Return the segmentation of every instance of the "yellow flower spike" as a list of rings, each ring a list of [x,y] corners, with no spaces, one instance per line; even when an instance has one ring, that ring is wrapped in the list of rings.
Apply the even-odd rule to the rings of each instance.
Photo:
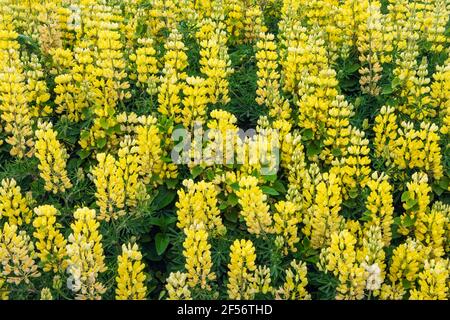
[[[428,177],[425,173],[417,172],[411,176],[411,181],[406,184],[407,191],[403,195],[403,208],[407,211],[401,215],[401,223],[399,228],[399,232],[404,235],[408,235],[412,231],[414,232],[417,239],[422,239],[426,230],[420,227],[420,222],[427,219],[426,215],[428,210],[428,206],[430,202],[430,198],[431,188],[428,184]]]
[[[183,108],[181,112],[182,116],[182,123],[185,128],[192,128],[193,125],[198,124],[204,124],[206,117],[207,105],[209,101],[207,96],[208,92],[207,83],[205,79],[198,77],[187,77],[186,80],[186,85],[183,89],[184,99],[182,100]]]
[[[331,105],[328,118],[325,125],[326,129],[324,143],[325,147],[320,154],[320,159],[325,159],[326,163],[331,163],[335,158],[344,157],[348,154],[348,149],[352,135],[352,128],[350,124],[350,119],[354,114],[353,109],[354,109],[353,105],[348,103],[343,95],[338,95]]]
[[[4,179],[1,181],[0,192],[0,218],[4,217],[8,219],[9,223],[12,225],[16,224],[20,226],[24,224],[30,224],[32,216],[32,212],[29,207],[29,202],[26,197],[22,196],[20,187],[14,179]]]
[[[404,284],[412,283],[416,280],[423,265],[429,254],[430,249],[425,247],[418,242],[410,238],[408,238],[405,243],[403,243],[394,249],[387,277],[389,283],[384,283],[381,288],[381,299],[391,299],[398,300],[403,298],[407,292],[408,288],[405,288]]]
[[[228,282],[227,286],[228,290],[228,297],[231,299],[251,299],[254,294],[255,272],[256,268],[255,261],[256,260],[255,249],[251,241],[242,239],[243,240],[235,240],[230,249],[230,262],[228,265]]]
[[[225,24],[219,19],[216,21],[205,17],[200,23],[200,28],[196,35],[197,40],[200,46],[200,70],[207,80],[208,94],[209,101],[213,104],[221,103],[226,104],[230,101],[228,88],[229,84],[228,77],[233,71],[231,67],[231,61],[228,54],[227,41],[227,35],[224,29],[226,28]]]
[[[219,235],[223,235],[227,232],[222,222],[218,205],[217,195],[219,194],[219,190],[213,183],[202,181],[195,183],[191,180],[184,180],[182,184],[186,187],[186,191],[183,189],[178,190],[179,201],[176,203],[178,220],[177,226],[181,229],[189,228],[194,225],[203,224],[204,228],[213,236]]]
[[[449,259],[441,259],[439,260],[426,260],[424,264],[424,268],[422,272],[418,275],[418,285],[416,289],[411,290],[410,299],[413,300],[447,300],[448,296],[449,265]]]
[[[8,300],[9,298],[9,293],[8,288],[6,284],[4,279],[0,278],[0,300]]]
[[[277,48],[274,39],[274,35],[269,33],[261,33],[259,36],[259,40],[256,44],[257,49],[256,56],[258,69],[257,74],[258,78],[257,83],[258,87],[256,92],[257,96],[256,101],[259,105],[264,105],[268,107],[270,116],[276,119],[289,119],[291,111],[288,102],[281,97],[280,92],[280,75],[278,71],[278,55],[276,50]]]
[[[96,186],[96,202],[100,209],[100,213],[98,219],[109,221],[111,218],[114,219],[124,214],[125,198],[123,177],[119,174],[115,159],[112,155],[102,153],[98,153],[97,156],[98,165],[91,170],[94,178],[94,183]]]
[[[122,247],[122,254],[118,258],[118,275],[116,278],[117,285],[116,292],[116,300],[145,300],[147,289],[145,285],[146,277],[143,271],[145,266],[142,262],[142,255],[139,250],[137,244],[124,244]]]
[[[338,178],[332,173],[326,173],[321,176],[322,181],[318,180],[315,186],[315,192],[313,195],[314,198],[312,206],[308,209],[307,216],[305,220],[305,226],[304,231],[310,236],[312,248],[322,248],[328,245],[330,241],[330,237],[333,232],[338,231],[343,221],[343,217],[339,215],[342,200],[341,193],[341,189],[339,185]]]
[[[17,225],[6,222],[0,230],[0,269],[2,278],[8,283],[18,285],[21,283],[30,284],[31,279],[41,276],[38,270],[38,266],[35,262],[35,253],[33,244],[25,231],[19,231]]]
[[[397,124],[397,117],[395,113],[395,108],[388,106],[383,106],[378,114],[375,119],[375,124],[373,128],[375,135],[374,141],[375,149],[375,155],[383,157],[386,160],[388,165],[390,164],[393,153],[395,146],[398,133],[397,132],[398,125]]]
[[[371,179],[367,182],[370,192],[366,201],[366,206],[370,220],[364,224],[364,229],[367,230],[374,226],[379,226],[381,230],[383,242],[386,247],[390,245],[392,236],[391,228],[394,221],[393,216],[394,209],[393,206],[393,197],[392,195],[393,189],[391,185],[388,181],[388,177],[383,173],[379,174],[375,172],[371,175]]]
[[[38,167],[40,171],[40,176],[45,180],[45,190],[53,192],[53,193],[64,192],[72,187],[72,184],[67,176],[66,165],[66,161],[68,157],[66,150],[57,139],[57,134],[53,129],[52,123],[38,123],[38,129],[35,133],[36,139],[35,150],[36,148],[35,156],[39,159],[40,163]]]
[[[255,294],[258,293],[265,294],[274,292],[273,291],[273,289],[271,285],[271,278],[270,269],[266,266],[258,266],[256,270],[255,271],[255,278],[253,286],[253,290]]]
[[[134,128],[136,135],[136,142],[140,174],[143,178],[143,180],[146,184],[156,177],[163,178],[159,176],[162,172],[163,166],[163,162],[161,159],[163,152],[161,145],[162,136],[156,124],[157,119],[151,116],[147,116],[149,117],[141,118],[142,124],[141,124]]]
[[[344,231],[332,233],[329,247],[321,249],[320,260],[318,264],[319,269],[325,272],[331,272],[339,281],[339,285],[336,290],[337,290],[336,299],[362,299],[364,296],[364,291],[366,284],[366,279],[368,275],[364,268],[359,264],[357,260],[356,239],[353,234],[346,230],[342,230]]]
[[[144,86],[144,88],[151,96],[157,93],[158,84],[159,80],[157,76],[158,72],[158,62],[156,57],[156,51],[154,48],[154,40],[150,38],[142,38],[137,40],[140,46],[136,51],[135,57],[138,85]]]
[[[286,271],[286,275],[284,285],[278,289],[275,294],[277,299],[292,300],[308,300],[312,298],[306,289],[308,282],[306,275],[307,275],[307,268],[305,262],[298,262],[295,259],[291,261],[290,266]]]
[[[56,273],[59,271],[65,271],[67,266],[66,255],[66,240],[59,230],[59,225],[56,220],[58,213],[55,207],[48,205],[43,205],[34,209],[36,216],[33,221],[33,225],[36,231],[32,235],[37,239],[36,246],[37,254],[43,266],[43,270],[46,272],[52,271]]]
[[[211,290],[210,286],[208,282],[215,280],[216,276],[214,272],[211,271],[212,266],[211,255],[211,246],[208,242],[208,234],[203,224],[195,224],[183,230],[186,236],[183,246],[183,254],[186,259],[186,263],[185,265],[187,277],[187,283],[191,288],[198,287],[202,289]]]
[[[46,287],[41,290],[40,296],[40,300],[53,300],[53,297],[50,289]]]
[[[235,193],[238,197],[238,201],[242,208],[240,213],[243,217],[247,226],[248,232],[249,232],[258,236],[273,232],[272,228],[273,220],[269,212],[269,207],[267,204],[267,197],[258,186],[258,179],[252,176],[244,176],[239,182],[240,189]]]
[[[296,245],[300,240],[298,236],[298,226],[297,226],[299,222],[297,218],[299,209],[293,202],[286,201],[281,201],[275,204],[276,211],[273,216],[274,224],[274,233],[282,236],[283,242],[283,254],[286,255],[290,252],[296,252],[297,250]]]
[[[22,63],[19,56],[19,44],[17,41],[18,34],[14,31],[14,27],[11,20],[8,23],[8,16],[6,15],[0,21],[0,44],[0,97],[1,95],[0,104],[1,118],[3,129],[6,134],[5,142],[9,144],[11,148],[9,152],[11,156],[20,158],[32,156],[31,148],[33,145],[32,136],[33,132],[31,127],[33,122],[29,106],[30,94],[27,89],[26,79]]]
[[[85,207],[76,210],[74,213],[74,221],[71,225],[72,232],[68,239],[68,243],[66,247],[68,258],[67,262],[68,266],[67,271],[69,275],[69,288],[75,295],[75,299],[86,300],[99,300],[106,291],[104,285],[97,280],[99,274],[105,272],[107,268],[104,262],[105,257],[103,251],[103,247],[101,242],[102,238],[98,230],[100,225],[96,218],[96,211]]]
[[[381,79],[383,69],[380,61],[380,57],[383,52],[383,43],[382,34],[383,30],[382,21],[381,5],[379,1],[361,1],[367,8],[364,13],[365,23],[359,24],[357,45],[360,54],[359,59],[362,65],[362,67],[358,70],[361,75],[359,82],[360,82],[362,92],[373,96],[377,96],[381,93],[381,89],[378,84]]]
[[[170,273],[170,274],[166,281],[167,282],[165,287],[167,291],[168,295],[168,300],[192,300],[191,292],[187,283],[187,279],[188,275],[185,273],[177,272],[175,273]]]

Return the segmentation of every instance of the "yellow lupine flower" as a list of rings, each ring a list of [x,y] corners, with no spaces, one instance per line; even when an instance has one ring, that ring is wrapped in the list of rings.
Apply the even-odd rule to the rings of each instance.
[[[219,103],[226,104],[230,101],[229,92],[229,82],[227,78],[234,71],[231,67],[231,61],[228,54],[227,42],[227,38],[225,30],[226,27],[219,15],[215,20],[209,19],[203,19],[200,23],[199,31],[195,34],[200,46],[200,70],[207,80],[208,93],[209,101],[213,104]]]
[[[438,260],[425,260],[423,271],[418,274],[418,284],[417,288],[411,290],[410,299],[413,300],[447,300],[448,296],[449,265],[449,259],[442,259]]]
[[[49,288],[46,287],[42,289],[40,295],[40,300],[53,300],[53,297],[51,292]]]
[[[216,276],[214,272],[211,271],[212,267],[211,254],[211,246],[208,242],[208,234],[203,224],[195,224],[183,229],[186,236],[183,246],[183,254],[186,259],[185,268],[186,268],[187,280],[188,285],[192,288],[199,286],[200,288],[210,290],[209,282],[215,280]]]
[[[243,240],[235,240],[230,249],[230,262],[228,265],[228,282],[227,286],[228,290],[228,297],[231,299],[251,299],[254,294],[254,287],[255,277],[254,273],[256,269],[255,261],[256,259],[255,249],[251,241],[242,239]]]
[[[314,198],[312,206],[309,208],[304,221],[306,227],[302,230],[311,238],[311,245],[315,248],[322,248],[328,245],[330,241],[331,234],[339,229],[343,219],[339,214],[342,200],[340,187],[335,174],[331,173],[324,173],[315,183],[315,192],[313,195]]]
[[[272,217],[269,212],[269,207],[266,202],[267,201],[267,197],[258,186],[258,178],[251,176],[241,177],[239,184],[240,189],[235,193],[238,197],[238,201],[242,208],[240,213],[243,217],[247,226],[249,232],[258,236],[262,234],[271,233],[272,231]]]
[[[17,285],[21,283],[30,284],[31,279],[39,276],[38,266],[35,262],[35,253],[33,244],[25,231],[19,231],[17,225],[6,222],[0,230],[0,277],[6,280],[6,282]]]
[[[372,225],[364,232],[361,246],[357,253],[357,258],[367,273],[366,285],[366,289],[374,292],[374,295],[377,296],[385,277],[385,253],[384,251],[385,245],[382,238],[382,231],[379,225]]]
[[[283,253],[285,256],[290,252],[297,252],[296,244],[301,240],[298,236],[298,225],[297,212],[299,209],[293,202],[285,201],[281,201],[275,204],[276,211],[273,216],[274,224],[274,233],[280,235]]]
[[[326,272],[330,272],[337,277],[340,283],[336,290],[337,290],[336,299],[362,299],[364,296],[364,291],[366,284],[367,273],[363,267],[357,262],[356,237],[346,229],[340,232],[333,232],[331,236],[330,246],[321,250],[320,258],[319,269]]]
[[[48,122],[46,123],[38,123],[38,129],[35,133],[36,138],[35,149],[36,149],[35,156],[39,159],[40,163],[38,167],[40,172],[40,176],[45,180],[45,190],[53,192],[53,193],[64,192],[72,187],[72,184],[67,176],[66,165],[66,161],[68,157],[66,150],[57,139],[57,134],[53,129],[53,125]]]
[[[60,224],[55,221],[58,213],[55,207],[50,205],[43,205],[34,209],[36,216],[33,221],[33,225],[36,231],[32,234],[37,240],[36,244],[36,249],[38,257],[43,265],[43,269],[45,272],[52,271],[56,273],[59,271],[65,271],[67,266],[66,255],[66,240],[58,229],[61,228]]]
[[[135,58],[136,67],[137,75],[138,85],[143,86],[146,91],[151,95],[157,93],[157,87],[159,80],[157,77],[158,71],[158,62],[156,57],[156,51],[154,48],[154,40],[151,38],[139,38],[138,42],[140,46],[136,51],[134,58]]]
[[[221,219],[217,196],[219,192],[218,188],[213,183],[202,181],[195,183],[191,180],[184,180],[183,184],[186,188],[186,192],[183,188],[177,191],[179,199],[176,205],[177,209],[178,221],[177,226],[181,229],[189,228],[194,225],[203,224],[204,228],[212,235],[222,235],[226,233],[226,230]]]
[[[286,275],[284,284],[276,292],[276,298],[287,300],[308,300],[312,298],[306,289],[308,282],[306,275],[307,275],[307,268],[305,262],[298,262],[295,259],[291,261],[290,266],[286,271]]]
[[[185,273],[178,272],[170,273],[169,277],[167,278],[165,287],[167,291],[168,295],[168,300],[192,300],[191,293],[187,281],[188,275]]]
[[[283,99],[280,94],[280,74],[278,70],[278,59],[277,48],[274,39],[274,35],[269,33],[261,33],[259,36],[259,41],[255,44],[258,50],[255,55],[258,69],[257,74],[258,78],[257,83],[258,87],[256,91],[257,96],[256,101],[259,105],[266,105],[269,109],[269,115],[274,118],[287,119],[290,117],[290,112],[291,112],[288,101]]]
[[[440,214],[442,214],[444,218],[444,235],[442,235],[443,241],[444,241],[443,245],[445,253],[450,252],[450,205],[444,203],[440,201],[436,201],[433,205],[431,212],[436,214],[438,218],[438,222]],[[438,247],[441,239],[440,232],[440,223],[438,223],[437,226],[433,227],[431,231],[431,237],[433,240],[434,246]]]
[[[32,122],[31,113],[29,107],[29,93],[27,90],[22,64],[19,57],[19,44],[16,40],[19,34],[14,31],[13,23],[9,22],[6,15],[0,21],[0,29],[5,31],[0,33],[0,41],[2,44],[0,47],[0,104],[1,117],[3,128],[7,136],[5,140],[11,146],[10,153],[11,156],[21,158],[32,155],[32,151],[33,141],[31,137],[33,133],[31,128]]]
[[[421,220],[420,216],[426,215],[430,201],[429,193],[431,193],[431,188],[428,184],[428,177],[425,173],[417,172],[412,175],[410,182],[406,183],[407,191],[407,197],[403,206],[406,211],[401,217],[401,224],[399,228],[399,232],[404,235],[407,235],[413,229],[417,239],[422,239],[421,233],[424,232],[423,228],[417,230],[418,220]]]
[[[96,202],[100,209],[99,219],[104,219],[109,222],[109,219],[116,219],[124,214],[125,199],[124,184],[123,177],[119,175],[115,159],[112,155],[103,153],[98,153],[97,156],[98,165],[93,168],[92,172],[94,179],[94,183],[96,187]]]
[[[32,110],[30,110],[35,117],[40,116],[40,115],[45,116],[49,115],[52,111],[52,109],[47,103],[50,98],[50,95],[45,78],[44,70],[41,63],[36,55],[32,54],[27,60],[24,66],[25,68],[25,73],[27,80],[27,87],[29,94],[29,98],[33,105]]]
[[[364,13],[365,22],[358,25],[358,38],[357,43],[359,54],[360,52],[359,59],[363,66],[359,70],[361,77],[359,81],[361,86],[361,92],[374,96],[378,96],[382,89],[377,85],[381,78],[382,67],[380,61],[380,56],[383,50],[382,31],[382,20],[381,5],[379,1],[366,1],[360,1],[367,6],[367,8]]]
[[[328,118],[325,125],[326,129],[324,143],[325,147],[320,154],[320,158],[325,160],[327,163],[331,163],[336,157],[346,156],[348,152],[347,149],[349,147],[351,136],[350,118],[354,115],[353,105],[348,103],[343,95],[338,95],[331,105]]]
[[[263,294],[272,293],[273,289],[271,285],[271,278],[270,269],[266,266],[258,266],[256,270],[255,269],[254,277],[253,290],[255,294],[259,293]]]
[[[107,270],[104,260],[103,246],[101,242],[102,236],[98,230],[100,225],[96,218],[96,211],[85,207],[76,210],[74,213],[74,221],[71,225],[72,232],[68,239],[68,243],[66,247],[68,258],[67,262],[68,266],[67,271],[69,275],[69,288],[75,295],[75,299],[86,300],[84,299],[95,300],[101,299],[106,290],[103,284],[98,281],[99,274]]]
[[[5,280],[2,278],[0,278],[0,300],[8,300],[9,298],[9,293],[7,285],[5,284]]]
[[[13,178],[11,179],[4,179],[1,181],[0,192],[0,218],[4,217],[8,219],[8,220],[11,225],[16,224],[20,226],[23,224],[30,224],[32,216],[32,212],[29,207],[29,202],[26,197],[22,197],[20,185],[19,187],[16,182]]]
[[[435,202],[430,212],[418,214],[414,232],[415,238],[425,245],[432,248],[432,255],[435,257],[442,257],[445,253],[445,227],[447,223],[448,225],[448,220],[445,214],[445,211],[441,209],[439,203]]]
[[[407,292],[407,290],[404,286],[404,282],[409,283],[413,283],[417,278],[425,260],[426,260],[430,250],[422,245],[418,242],[408,238],[405,243],[403,243],[398,246],[394,250],[387,277],[390,283],[384,283],[381,288],[381,299],[392,299],[397,300],[403,298]]]
[[[209,101],[207,96],[208,92],[207,84],[206,80],[200,77],[186,77],[186,84],[183,89],[184,99],[182,100],[183,108],[181,112],[182,116],[182,123],[185,128],[192,128],[193,125],[200,124],[204,124],[206,116],[207,106]]]
[[[381,230],[383,242],[386,247],[390,245],[392,234],[391,229],[393,222],[393,214],[394,210],[393,205],[392,186],[388,181],[388,177],[383,173],[379,174],[375,172],[371,175],[371,179],[367,182],[370,192],[366,201],[366,206],[368,213],[369,220],[364,225],[364,229],[367,230],[372,226],[379,226]]]
[[[118,258],[118,275],[116,278],[117,285],[116,292],[116,300],[141,300],[145,299],[147,289],[145,285],[146,277],[143,271],[145,266],[142,262],[142,255],[139,250],[137,244],[122,244],[122,254]]]
[[[163,164],[161,159],[163,151],[161,148],[161,135],[156,124],[157,119],[151,116],[141,118],[142,124],[137,126],[134,130],[136,133],[136,142],[138,157],[140,175],[143,177],[143,181],[147,183],[160,176]]]
[[[380,156],[387,160],[388,160],[392,157],[392,153],[394,149],[397,137],[397,117],[395,113],[395,108],[388,106],[384,106],[380,109],[380,113],[376,116],[375,120],[375,124],[373,128],[375,135],[374,141],[375,151],[375,155]]]

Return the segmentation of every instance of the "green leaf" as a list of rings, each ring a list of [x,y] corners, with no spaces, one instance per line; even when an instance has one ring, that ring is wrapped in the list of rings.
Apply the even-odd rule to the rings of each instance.
[[[262,186],[261,189],[265,194],[271,195],[275,196],[281,194],[278,191],[271,187],[267,186]]]
[[[239,189],[239,183],[237,182],[235,182],[230,185],[230,186],[233,190],[238,191]]]
[[[102,149],[106,144],[107,141],[106,138],[102,137],[103,138],[99,138],[96,143],[98,148]]]
[[[91,151],[90,150],[86,150],[82,149],[78,151],[77,152],[78,156],[82,159],[84,160],[84,159],[88,158],[91,153]]]
[[[191,172],[192,176],[194,179],[198,176],[203,172],[204,168],[200,166],[197,166],[193,168]]]
[[[341,149],[337,148],[334,148],[332,151],[332,155],[336,157],[341,156],[342,154],[342,153]]]
[[[359,191],[358,193],[358,189],[354,188],[354,189],[349,190],[349,194],[350,198],[354,199],[358,197]]]
[[[88,130],[85,130],[81,131],[80,135],[80,139],[84,140],[89,138],[89,132]]]
[[[151,226],[152,225],[156,226],[161,227],[164,225],[164,222],[162,218],[152,217],[148,220],[148,222]]]
[[[235,193],[231,193],[228,197],[227,202],[228,205],[234,207],[237,203],[238,205],[238,198],[236,194]]]
[[[405,279],[402,279],[402,282],[403,288],[407,290],[411,288],[412,287],[411,282]]]
[[[283,194],[285,194],[287,192],[286,188],[282,182],[283,181],[278,180],[274,182],[273,185],[272,185],[275,190]]]
[[[176,191],[172,190],[161,190],[163,191],[159,191],[157,195],[152,202],[152,207],[153,205],[154,210],[160,210],[168,206],[175,199],[176,195]]]
[[[178,183],[178,179],[169,179],[165,180],[166,184],[169,189],[175,189],[177,187]]]
[[[226,209],[228,206],[229,205],[225,202],[224,202],[220,204],[219,207],[219,208],[221,211]]]
[[[205,171],[206,176],[209,181],[212,181],[214,179],[215,175],[214,171],[210,169],[209,169]]]
[[[383,88],[382,93],[382,95],[388,95],[392,93],[393,92],[393,88],[389,85],[386,85],[381,88]]]
[[[406,192],[403,192],[401,196],[401,200],[402,202],[406,202],[410,197],[409,191],[404,191]]]
[[[155,237],[155,245],[156,251],[158,255],[162,255],[165,251],[167,248],[169,243],[169,239],[167,235],[166,234],[158,233],[157,233]]]
[[[392,89],[394,89],[395,90],[401,83],[400,79],[397,77],[395,77],[392,81],[391,85]]]
[[[360,67],[360,65],[358,63],[355,63],[345,66],[345,71],[348,75],[349,74],[356,72]]]
[[[445,176],[443,176],[439,181],[439,185],[442,189],[447,190],[448,190],[449,185],[450,181],[449,177]]]
[[[308,157],[312,157],[315,156],[319,154],[321,150],[317,143],[313,142],[312,142],[308,144],[307,149],[307,155]]]
[[[307,128],[309,129],[305,129],[302,133],[302,139],[305,141],[312,140],[314,136],[314,134],[312,130],[312,129]]]
[[[235,210],[232,210],[225,212],[224,217],[229,221],[235,223],[238,221],[238,214]]]
[[[273,182],[277,179],[277,175],[275,174],[271,175],[263,175],[263,177],[264,181],[269,182]]]
[[[101,127],[101,128],[105,129],[105,130],[109,128],[108,122],[106,118],[100,118],[99,123]]]
[[[417,218],[411,219],[412,218],[408,215],[407,214],[403,220],[403,226],[404,226],[408,228],[414,226],[416,219]]]
[[[435,194],[439,196],[442,195],[445,190],[440,187],[439,184],[436,183],[432,185],[432,189]]]
[[[405,204],[405,208],[406,210],[410,210],[413,209],[416,204],[418,204],[418,200],[416,199],[411,199],[411,198],[407,200]]]

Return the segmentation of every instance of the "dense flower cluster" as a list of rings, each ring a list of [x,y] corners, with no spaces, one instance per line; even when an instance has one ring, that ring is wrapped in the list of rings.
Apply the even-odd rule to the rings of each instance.
[[[450,73],[449,2],[443,0],[29,0],[0,0],[0,299],[416,299],[450,299]]]

